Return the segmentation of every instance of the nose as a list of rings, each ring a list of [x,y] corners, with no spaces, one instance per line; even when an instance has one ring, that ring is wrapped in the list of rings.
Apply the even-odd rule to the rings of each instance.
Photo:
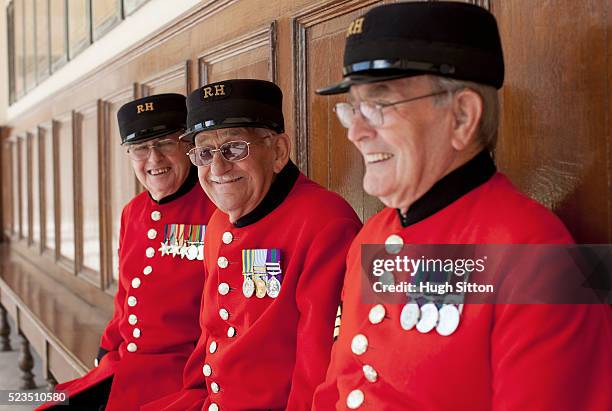
[[[355,116],[351,125],[348,130],[348,138],[352,143],[356,145],[366,139],[371,138],[376,134],[376,130],[371,126],[367,122],[364,117],[360,112],[356,112]]]
[[[155,147],[151,147],[150,149],[149,156],[147,160],[152,162],[155,163],[163,159],[164,155]]]
[[[229,171],[232,167],[232,163],[228,161],[217,151],[213,153],[213,159],[211,164],[209,165],[211,174],[217,176],[223,175]]]

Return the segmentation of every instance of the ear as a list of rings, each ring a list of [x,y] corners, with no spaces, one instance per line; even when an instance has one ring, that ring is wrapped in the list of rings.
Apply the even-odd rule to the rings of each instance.
[[[274,156],[273,165],[273,169],[274,173],[279,173],[285,166],[289,160],[291,149],[291,142],[289,137],[286,133],[282,133],[273,137],[272,145]]]
[[[454,149],[458,151],[462,151],[473,144],[477,138],[476,134],[478,130],[478,126],[483,113],[483,102],[481,96],[473,90],[465,89],[455,93],[452,104],[453,124],[453,136],[451,142]]]

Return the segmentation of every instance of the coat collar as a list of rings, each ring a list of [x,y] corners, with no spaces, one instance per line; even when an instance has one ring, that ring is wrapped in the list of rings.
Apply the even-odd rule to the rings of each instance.
[[[299,168],[290,160],[285,166],[276,176],[270,187],[268,192],[260,203],[249,213],[241,217],[232,224],[236,227],[241,228],[257,222],[269,214],[279,206],[286,198],[296,182],[299,175]]]
[[[431,189],[411,205],[405,215],[397,209],[398,215],[402,226],[406,227],[421,221],[450,205],[461,197],[489,180],[496,173],[496,167],[488,151],[483,150],[469,161],[445,176],[432,186]]]

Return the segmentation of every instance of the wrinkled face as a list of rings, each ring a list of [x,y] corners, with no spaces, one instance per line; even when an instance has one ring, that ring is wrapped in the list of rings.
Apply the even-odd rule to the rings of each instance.
[[[208,147],[217,150],[222,144],[232,141],[245,141],[249,143],[249,153],[247,157],[239,161],[232,162],[227,160],[218,152],[214,153],[213,161],[210,165],[197,167],[200,183],[207,195],[218,208],[229,215],[230,221],[234,222],[254,209],[263,199],[267,193],[273,180],[275,172],[280,171],[276,160],[275,149],[276,140],[280,136],[263,129],[258,130],[246,128],[230,128],[203,132],[196,135],[195,140],[196,147]]]
[[[365,173],[363,181],[364,190],[369,194],[378,197],[386,206],[405,210],[445,174],[453,158],[453,149],[451,145],[452,127],[452,114],[448,105],[443,103],[434,104],[435,99],[431,97],[383,108],[383,126],[375,127],[369,125],[361,115],[357,115],[348,132],[348,138],[355,145],[362,155],[365,163]],[[426,75],[377,83],[355,85],[351,87],[349,100],[356,108],[362,100],[377,103],[391,103],[436,92]]]
[[[127,148],[130,152],[130,157],[134,171],[138,179],[155,200],[159,200],[176,192],[187,178],[191,164],[185,153],[189,150],[189,145],[178,140],[179,132],[178,132],[138,144],[129,145]],[[140,159],[135,159],[134,156],[141,156],[146,158]],[[157,146],[152,149],[151,146]]]

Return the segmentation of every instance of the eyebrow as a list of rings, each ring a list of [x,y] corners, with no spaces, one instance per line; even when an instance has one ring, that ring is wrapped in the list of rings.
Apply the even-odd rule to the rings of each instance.
[[[349,98],[349,102],[353,102],[356,100],[365,100],[378,98],[382,97],[386,97],[392,90],[385,84],[377,84],[370,87],[367,87],[363,96],[355,96],[354,94],[350,94]]]

